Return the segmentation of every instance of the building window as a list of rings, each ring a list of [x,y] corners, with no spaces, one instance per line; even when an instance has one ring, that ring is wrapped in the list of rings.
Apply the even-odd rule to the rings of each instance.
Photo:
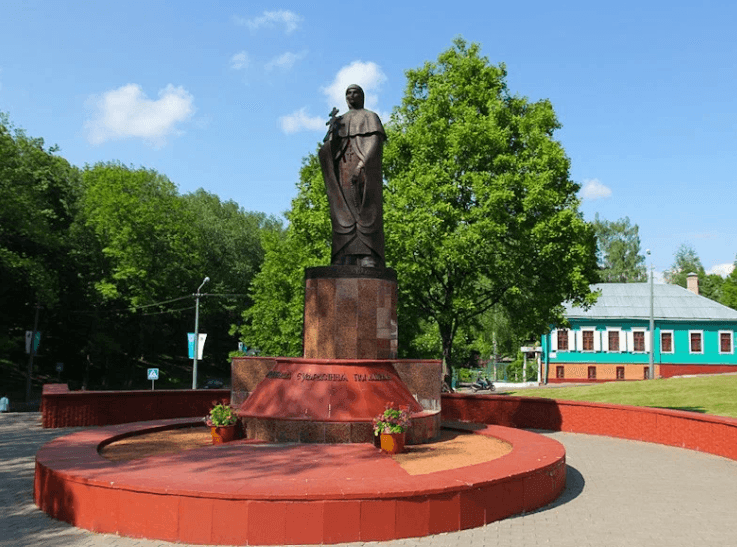
[[[620,331],[616,330],[609,330],[607,332],[608,348],[607,348],[609,352],[620,352]]]
[[[645,352],[645,335],[644,331],[634,331],[633,334],[633,349],[632,347],[633,352]]]
[[[619,380],[624,380],[625,378],[625,370],[624,366],[617,366],[616,369],[616,379]]]
[[[596,366],[589,366],[588,369],[588,379],[592,380],[596,379]]]
[[[594,330],[583,330],[582,333],[582,351],[594,351]]]
[[[661,353],[674,353],[673,338],[673,331],[661,331]]]
[[[568,342],[569,338],[568,337],[568,330],[562,329],[557,330],[557,351],[569,351]]]
[[[559,379],[563,379],[565,378],[564,367],[565,366],[556,366],[556,378]]]
[[[649,367],[644,367],[643,378],[643,379],[647,380],[650,379]]]
[[[702,339],[703,333],[702,331],[689,331],[689,349],[690,353],[703,353],[703,343]]]
[[[732,354],[734,346],[733,345],[733,335],[732,331],[719,331],[719,353],[724,354]]]

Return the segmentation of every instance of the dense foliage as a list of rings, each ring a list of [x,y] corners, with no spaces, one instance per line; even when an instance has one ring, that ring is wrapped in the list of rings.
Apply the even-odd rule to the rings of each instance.
[[[597,212],[593,225],[597,240],[597,256],[600,270],[599,275],[600,281],[610,283],[633,282],[644,282],[648,279],[645,262],[645,258],[641,253],[639,233],[639,228],[636,224],[632,226],[628,217],[615,221],[608,221],[600,218]]]
[[[192,364],[187,355],[186,333],[194,328],[194,292],[206,275],[212,279],[200,304],[200,331],[208,333],[202,370],[204,375],[228,376],[229,372],[228,353],[236,349],[238,338],[228,332],[250,302],[247,296],[252,278],[260,268],[264,255],[262,238],[282,231],[278,222],[262,214],[245,212],[235,202],[221,202],[219,198],[202,190],[182,196],[173,182],[155,171],[111,162],[76,169],[60,156],[56,148],[46,148],[42,139],[34,139],[12,126],[4,114],[0,118],[0,370],[7,385],[19,385],[26,368],[25,331],[32,329],[35,312],[39,310],[40,350],[34,361],[34,375],[40,382],[60,377],[75,387],[129,387],[146,385],[145,367],[161,367],[162,383],[187,387]],[[56,375],[56,363],[64,363],[64,374]]]
[[[435,323],[447,362],[454,362],[453,347],[457,334],[472,327],[482,313],[499,306],[519,331],[541,332],[560,319],[560,304],[565,300],[584,304],[593,300],[588,285],[596,279],[595,241],[593,231],[580,215],[576,193],[580,187],[569,178],[569,160],[553,135],[559,124],[549,100],[532,102],[507,90],[505,65],[493,66],[480,53],[480,46],[457,39],[449,50],[417,70],[408,70],[405,95],[387,127],[388,142],[385,149],[387,261],[397,270],[400,283],[400,328],[415,333],[421,317]]]
[[[665,271],[665,278],[668,283],[686,287],[689,273],[697,273],[699,285],[699,294],[706,297],[729,306],[729,304],[723,301],[722,288],[725,280],[719,275],[715,274],[707,274],[695,249],[691,246],[687,244],[682,244],[675,253],[674,258],[674,262],[669,270]]]

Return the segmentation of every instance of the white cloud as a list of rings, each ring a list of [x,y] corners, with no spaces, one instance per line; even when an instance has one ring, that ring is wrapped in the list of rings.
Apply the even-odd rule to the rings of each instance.
[[[735,267],[733,263],[726,263],[722,264],[718,264],[713,266],[705,272],[708,274],[716,274],[722,277],[726,277],[731,274]]]
[[[241,51],[231,57],[230,62],[230,67],[235,70],[240,70],[245,68],[249,65],[250,61],[249,56],[246,51]]]
[[[284,25],[287,35],[297,29],[303,18],[289,10],[279,10],[277,11],[266,11],[260,16],[250,19],[238,17],[234,17],[235,22],[240,25],[245,26],[254,31],[264,27],[272,27],[278,24]]]
[[[270,60],[265,66],[266,70],[269,71],[275,68],[279,68],[283,70],[288,70],[292,68],[296,62],[302,59],[307,55],[307,51],[305,50],[299,53],[286,52],[281,55]]]
[[[89,99],[94,111],[93,117],[85,123],[89,142],[96,145],[112,140],[134,137],[140,138],[156,147],[164,146],[168,136],[179,133],[176,125],[190,119],[195,110],[193,103],[195,98],[182,87],[176,87],[171,84],[159,91],[158,100],[152,100],[147,97],[140,86],[136,84],[128,84]]]
[[[584,181],[584,184],[580,192],[582,200],[591,201],[607,198],[611,196],[612,190],[597,179],[589,179]]]
[[[345,100],[345,89],[352,84],[358,84],[363,88],[365,95],[365,108],[376,111],[375,107],[378,102],[377,92],[387,78],[377,63],[369,62],[355,61],[340,69],[331,84],[320,89],[326,98],[328,109],[337,106],[343,113],[348,109]],[[283,116],[279,120],[280,126],[285,133],[289,134],[304,130],[315,131],[326,131],[327,114],[323,117],[311,117],[306,112],[305,107],[287,116]],[[379,116],[387,116],[380,112]]]
[[[306,112],[306,108],[302,108],[289,115],[280,117],[279,123],[283,132],[289,134],[304,130],[316,131],[321,130],[326,130],[326,122],[327,118],[315,117],[309,116]]]
[[[340,69],[330,86],[321,89],[326,96],[330,107],[337,106],[343,111],[347,110],[345,99],[345,89],[352,84],[357,84],[363,88],[365,96],[365,108],[375,110],[378,100],[377,92],[383,83],[387,79],[380,66],[372,62],[356,61]]]

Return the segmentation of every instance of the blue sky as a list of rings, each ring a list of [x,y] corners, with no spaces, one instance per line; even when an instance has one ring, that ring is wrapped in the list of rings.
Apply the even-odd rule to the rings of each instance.
[[[614,220],[626,216],[640,228],[642,249],[651,248],[656,272],[669,268],[679,244],[693,245],[707,270],[733,264],[737,250],[737,41],[734,37],[737,3],[727,1],[513,2],[478,1],[432,2],[369,2],[103,1],[24,0],[0,3],[0,109],[31,135],[60,146],[60,154],[77,166],[110,160],[152,168],[169,177],[183,194],[201,187],[247,209],[277,215],[289,209],[302,158],[316,148],[332,105],[344,109],[343,93],[346,83],[361,83],[367,91],[367,106],[385,118],[401,100],[405,84],[404,71],[435,59],[458,36],[479,44],[491,63],[507,63],[509,89],[532,100],[550,99],[563,127],[556,135],[572,160],[571,178],[582,185],[583,215]]]

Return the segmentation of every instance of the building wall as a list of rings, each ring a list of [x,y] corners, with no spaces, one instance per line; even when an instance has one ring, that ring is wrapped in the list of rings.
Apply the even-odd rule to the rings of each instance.
[[[543,356],[547,364],[548,381],[552,383],[563,381],[609,381],[618,379],[616,372],[617,366],[624,366],[624,380],[639,380],[644,378],[643,368],[649,364],[649,322],[632,320],[610,321],[578,320],[570,319],[573,336],[569,339],[569,351],[550,351],[556,346],[551,338],[556,334],[555,330],[543,337]],[[737,371],[737,354],[735,350],[737,322],[695,321],[687,322],[656,320],[653,357],[656,377],[669,377],[681,374],[728,372]],[[609,351],[607,341],[607,328],[616,328],[620,330],[620,338],[624,340],[623,347],[616,351]],[[594,329],[595,351],[581,351],[581,339],[578,333],[584,329]],[[646,342],[645,351],[632,351],[630,332],[644,329]],[[665,331],[673,331],[673,352],[662,352],[660,334]],[[691,330],[702,333],[702,352],[691,352],[689,340]],[[731,352],[720,352],[720,332],[730,332],[732,337]],[[556,378],[556,369],[563,365],[565,379]],[[596,366],[596,378],[590,380],[588,370],[590,366]]]

